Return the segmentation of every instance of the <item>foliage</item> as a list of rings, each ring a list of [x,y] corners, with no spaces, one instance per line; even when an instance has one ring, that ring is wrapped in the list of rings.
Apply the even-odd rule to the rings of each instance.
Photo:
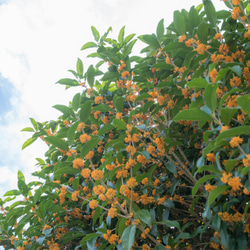
[[[233,0],[224,2],[230,10],[216,11],[211,1],[204,0],[202,4],[189,10],[175,11],[173,22],[165,29],[163,19],[158,23],[156,34],[141,35],[137,38],[146,44],[141,56],[130,55],[136,40],[134,33],[125,37],[123,26],[116,41],[108,37],[111,27],[102,37],[95,27],[91,27],[95,42],[87,42],[81,49],[95,48],[95,52],[87,56],[100,59],[96,65],[90,65],[84,73],[83,62],[78,57],[76,71],[70,70],[76,79],[62,79],[57,82],[68,87],[83,87],[83,91],[75,95],[69,106],[54,105],[62,114],[56,121],[40,122],[31,119],[32,127],[22,130],[33,132],[33,136],[23,144],[23,149],[40,137],[49,146],[44,159],[37,158],[37,165],[41,168],[32,174],[43,181],[26,183],[23,174],[18,171],[18,190],[12,190],[5,193],[6,199],[0,203],[3,211],[0,215],[1,227],[0,245],[4,245],[6,249],[116,249],[120,250],[139,249],[250,249],[249,209],[250,173],[250,146],[249,142],[250,128],[250,83],[249,8],[248,1]],[[22,194],[25,200],[13,202],[10,206],[4,207],[6,202],[13,200]],[[104,64],[109,64],[105,73],[100,70]]]

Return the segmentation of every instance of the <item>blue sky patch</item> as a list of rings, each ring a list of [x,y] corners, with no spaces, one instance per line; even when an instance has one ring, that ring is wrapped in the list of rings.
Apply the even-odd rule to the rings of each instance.
[[[0,119],[9,111],[12,109],[11,98],[15,89],[12,83],[5,78],[0,74]]]

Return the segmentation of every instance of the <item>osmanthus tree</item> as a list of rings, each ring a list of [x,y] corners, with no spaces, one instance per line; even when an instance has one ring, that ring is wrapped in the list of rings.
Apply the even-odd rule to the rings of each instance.
[[[95,27],[91,27],[95,42],[87,42],[81,49],[96,48],[88,57],[99,58],[98,64],[89,66],[84,73],[82,60],[77,59],[76,71],[70,70],[76,79],[62,79],[57,82],[68,87],[78,87],[82,90],[75,95],[69,106],[54,105],[63,114],[56,120],[42,123],[30,118],[33,127],[22,130],[33,132],[33,136],[23,144],[23,149],[39,138],[49,145],[44,159],[37,158],[39,169],[32,174],[42,179],[27,184],[22,173],[18,171],[18,190],[7,191],[5,200],[1,200],[0,229],[0,244],[7,249],[116,249],[120,250],[179,249],[250,249],[249,207],[250,177],[250,46],[249,1],[225,0],[226,10],[216,11],[211,1],[204,0],[202,4],[189,10],[175,11],[173,21],[165,30],[163,19],[158,23],[156,34],[141,35],[137,38],[146,44],[142,56],[130,55],[136,41],[135,34],[124,36],[124,26],[119,33],[118,40],[107,38],[110,29],[101,37]],[[105,73],[100,70],[103,64],[109,64]],[[14,201],[15,197],[24,196],[24,201]],[[6,206],[7,201],[12,201],[12,205]]]

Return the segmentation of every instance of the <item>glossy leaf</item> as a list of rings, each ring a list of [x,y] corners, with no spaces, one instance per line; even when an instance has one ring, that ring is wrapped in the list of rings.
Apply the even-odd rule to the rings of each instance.
[[[92,33],[94,37],[95,41],[97,41],[98,43],[100,36],[100,35],[96,28],[93,26],[91,26]]]
[[[224,139],[229,138],[240,135],[250,135],[250,131],[249,126],[239,126],[241,127],[230,128],[230,129],[225,131],[221,133],[220,133],[216,139],[217,143],[218,142]]]
[[[70,116],[68,115],[74,116],[74,111],[70,108],[64,105],[55,105],[52,107],[60,111],[64,114],[68,116]]]
[[[48,137],[44,137],[44,140],[49,143],[56,147],[65,151],[68,151],[68,143],[63,140],[62,139],[55,136],[46,136]]]
[[[150,226],[151,224],[151,215],[149,211],[147,210],[140,210],[136,212],[136,215],[138,215],[139,219],[145,223],[146,224]]]
[[[77,61],[77,66],[76,64],[77,72],[79,75],[80,76],[82,77],[83,73],[83,64],[80,58],[78,58]]]
[[[250,117],[250,97],[247,93],[246,95],[239,96],[237,99],[237,104],[241,107],[244,112],[246,112]]]
[[[88,42],[84,44],[81,48],[81,50],[86,50],[84,49],[90,48],[97,47],[97,44],[93,42]]]
[[[75,111],[77,111],[80,106],[81,97],[80,93],[78,93],[74,95],[72,102],[72,106]]]
[[[83,148],[81,152],[81,158],[84,158],[88,153],[89,152],[95,148],[96,146],[97,148],[98,143],[100,140],[99,136],[92,136],[91,140],[90,140],[85,143],[84,144]]]
[[[22,148],[22,150],[33,143],[35,140],[36,142],[37,137],[33,137],[28,139],[23,143]]]
[[[123,97],[119,97],[115,100],[114,105],[118,112],[123,112],[124,105],[125,99]]]
[[[208,83],[205,79],[201,78],[196,78],[194,79],[189,82],[188,82],[187,86],[191,88],[193,87],[200,88],[205,88],[208,84]]]
[[[93,66],[94,65],[90,65],[87,71],[87,80],[90,87],[93,87],[95,75],[95,70]]]
[[[186,26],[184,17],[181,13],[181,12],[177,10],[175,11],[174,12],[174,26],[177,31],[178,35],[184,35],[186,32]]]
[[[194,109],[184,110],[183,110],[174,117],[173,121],[187,120],[188,121],[211,121],[212,119],[212,117],[205,112],[197,108],[192,108]]]
[[[109,123],[105,124],[104,126],[99,129],[98,134],[100,136],[107,133],[109,131],[113,130],[114,126]]]
[[[134,242],[135,238],[136,229],[135,225],[131,225],[129,226],[124,230],[121,238],[122,244],[124,250],[130,250]]]
[[[161,19],[158,23],[156,32],[158,40],[161,42],[163,40],[164,32],[164,19]]]
[[[122,43],[124,40],[124,34],[125,26],[123,26],[119,32],[118,39],[119,43]]]
[[[118,119],[114,119],[112,123],[117,129],[126,130],[127,129],[126,125],[124,121]]]
[[[211,179],[214,179],[219,176],[215,175],[207,175],[205,176],[204,176],[197,181],[192,190],[192,195],[194,196],[197,192],[201,184]]]
[[[230,188],[229,187],[228,185],[223,185],[221,186],[220,186],[212,190],[209,195],[208,200],[208,204],[209,206],[213,203],[215,199],[225,191]]]
[[[203,0],[204,8],[205,8],[205,12],[207,16],[208,20],[212,26],[216,26],[217,19],[216,12],[216,11],[213,4],[211,0]]]
[[[216,91],[218,87],[218,84],[214,83],[210,84],[208,84],[205,89],[204,96],[205,101],[208,108],[214,113],[217,106],[217,98]]]
[[[73,79],[65,78],[64,79],[60,79],[57,83],[61,84],[61,85],[76,86],[80,86],[79,82]]]
[[[91,113],[91,108],[92,104],[91,101],[87,101],[81,106],[80,115],[80,119],[82,122],[86,122],[88,119]]]

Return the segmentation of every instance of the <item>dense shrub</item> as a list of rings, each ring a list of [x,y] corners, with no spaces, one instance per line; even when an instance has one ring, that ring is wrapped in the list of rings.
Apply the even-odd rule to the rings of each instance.
[[[108,38],[109,29],[102,37],[92,25],[95,42],[87,42],[81,49],[96,48],[88,57],[100,58],[96,65],[90,65],[84,73],[82,60],[77,59],[76,71],[70,70],[76,79],[62,79],[57,82],[68,87],[78,87],[84,89],[75,95],[69,106],[54,105],[63,114],[56,120],[42,123],[30,118],[33,127],[22,130],[33,132],[33,136],[23,144],[23,149],[39,138],[49,145],[44,159],[37,158],[40,169],[32,174],[42,180],[26,184],[22,172],[18,172],[18,190],[7,191],[5,200],[1,201],[2,211],[0,215],[1,227],[0,245],[4,245],[6,249],[116,249],[120,250],[139,249],[250,249],[249,207],[250,171],[249,117],[250,113],[250,44],[249,8],[248,1],[232,0],[225,1],[228,10],[215,11],[212,1],[204,0],[202,4],[189,10],[175,11],[173,21],[165,30],[163,19],[158,23],[156,34],[141,35],[137,38],[146,44],[142,56],[132,56],[131,52],[136,41],[134,33],[124,37],[124,26],[120,31],[118,40]],[[12,201],[12,205],[4,207],[6,202],[20,195],[24,196],[24,201]],[[105,73],[100,70],[105,63],[109,66]]]

